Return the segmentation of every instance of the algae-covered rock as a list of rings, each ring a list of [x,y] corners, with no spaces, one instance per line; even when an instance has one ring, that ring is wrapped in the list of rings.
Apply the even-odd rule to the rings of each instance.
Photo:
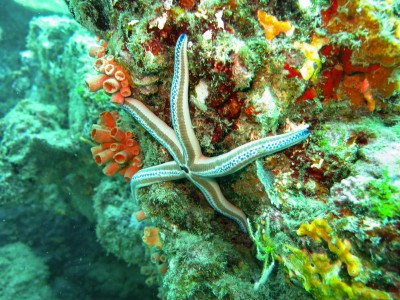
[[[47,281],[48,281],[49,273],[48,268],[40,258],[36,256],[34,252],[25,244],[18,242],[16,243],[9,244],[0,248],[0,298],[3,300],[12,300],[16,299],[23,300],[49,300],[58,299],[54,295]]]

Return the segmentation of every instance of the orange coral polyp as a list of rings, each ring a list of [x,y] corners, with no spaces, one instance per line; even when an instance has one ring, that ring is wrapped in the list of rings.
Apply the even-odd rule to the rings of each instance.
[[[91,137],[93,140],[99,143],[114,142],[114,140],[111,134],[110,130],[108,130],[97,128],[93,128],[92,130]]]
[[[112,176],[116,174],[122,167],[123,166],[119,164],[116,162],[112,161],[102,169],[103,173],[108,176]]]
[[[103,58],[107,61],[110,62],[114,61],[114,56],[112,55],[107,55]]]
[[[105,64],[106,64],[104,59],[102,58],[100,58],[96,60],[94,64],[94,68],[99,72],[104,73]]]
[[[117,79],[119,81],[124,81],[126,78],[125,73],[123,71],[119,70],[117,70],[114,75],[115,79]]]
[[[120,93],[123,97],[127,97],[131,96],[132,92],[131,94],[131,90],[129,86],[125,86],[127,87],[123,87],[120,89]]]
[[[120,89],[120,83],[115,79],[113,78],[109,78],[103,82],[103,88],[105,92],[109,94],[113,94],[119,91]]]
[[[129,147],[138,147],[138,142],[134,140],[130,137],[129,136],[127,132],[127,136],[126,134],[127,138],[126,145]]]
[[[100,113],[100,116],[99,114],[101,121],[106,125],[104,126],[108,127],[112,128],[116,126],[116,121],[112,113],[108,111],[103,111],[105,112]]]
[[[149,247],[156,247],[160,249],[162,248],[162,243],[160,235],[159,228],[155,227],[145,227],[144,231],[143,240]]]
[[[116,69],[114,65],[109,63],[110,64],[106,64],[104,68],[104,73],[109,76],[112,76],[114,73]]]
[[[111,102],[117,105],[122,105],[124,103],[124,99],[125,99],[123,95],[122,94],[118,92],[118,93],[113,94],[111,98]]]
[[[147,215],[143,212],[145,211],[141,210],[139,211],[138,211],[134,213],[135,217],[136,218],[138,222],[140,222],[147,218]]]
[[[131,88],[135,87],[134,86],[130,79],[129,73],[115,61],[113,55],[107,55],[103,56],[107,46],[107,42],[103,41],[101,45],[90,48],[90,55],[94,56],[96,57],[95,53],[99,53],[97,55],[98,59],[96,59],[94,66],[96,70],[104,74],[97,77],[102,79],[101,82],[94,81],[95,78],[87,80],[89,90],[93,92],[103,88],[106,93],[111,95],[111,102],[117,105],[120,105],[124,103],[124,98],[129,97],[132,93]]]
[[[109,78],[105,75],[102,74],[98,75],[97,75],[86,78],[85,80],[87,87],[91,93],[99,90],[102,88],[103,88],[103,83]]]
[[[120,151],[113,156],[114,161],[115,161],[120,164],[123,164],[127,162],[133,156],[129,150],[130,149],[126,149],[121,151]]]
[[[105,48],[103,46],[99,45],[94,45],[96,46],[91,46],[89,49],[89,56],[94,57],[101,57],[104,53],[105,52]]]
[[[140,170],[141,167],[136,165],[130,165],[126,170],[124,174],[124,177],[127,182],[129,182],[133,175]]]
[[[115,127],[111,129],[110,133],[111,137],[117,141],[121,142],[125,142],[127,139],[127,137],[126,132],[123,131],[117,127]]]
[[[112,160],[115,153],[111,150],[109,149],[107,149],[95,155],[95,161],[98,165],[102,165]]]
[[[129,81],[128,79],[125,79],[121,81],[121,87],[129,87],[130,86]]]
[[[104,150],[102,146],[100,145],[92,147],[91,146],[91,150],[92,156],[96,156],[96,155]]]
[[[165,264],[161,264],[158,268],[159,272],[161,275],[165,275],[168,270],[168,264],[164,263]]]
[[[113,143],[110,145],[110,149],[115,152],[123,150],[127,148],[128,146],[129,145],[118,143]]]

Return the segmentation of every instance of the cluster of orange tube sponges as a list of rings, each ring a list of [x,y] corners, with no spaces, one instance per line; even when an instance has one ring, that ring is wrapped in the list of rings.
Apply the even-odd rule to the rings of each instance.
[[[92,131],[91,136],[94,141],[100,144],[100,145],[91,148],[92,155],[98,165],[106,165],[103,170],[103,173],[108,176],[112,176],[119,172],[127,181],[142,167],[142,160],[140,156],[140,147],[136,141],[132,139],[132,133],[128,131],[123,130],[117,126],[117,121],[120,117],[116,111],[111,112],[105,111],[100,114],[100,119],[98,123],[92,126]]]
[[[151,255],[151,260],[153,264],[157,266],[157,269],[160,275],[165,275],[168,269],[168,266],[167,259],[163,253],[161,251],[163,245],[160,234],[160,231],[158,227],[145,227],[144,232],[143,238],[143,242],[151,249],[153,249],[153,253]]]
[[[106,43],[104,43],[100,46],[94,46],[90,48],[89,53],[90,56],[97,58],[93,67],[102,74],[89,77],[85,80],[89,91],[94,92],[103,89],[106,93],[111,95],[111,101],[116,104],[119,105],[123,104],[125,97],[129,97],[132,92],[131,90],[134,86],[127,70],[126,70],[116,62],[113,55],[106,55]]]

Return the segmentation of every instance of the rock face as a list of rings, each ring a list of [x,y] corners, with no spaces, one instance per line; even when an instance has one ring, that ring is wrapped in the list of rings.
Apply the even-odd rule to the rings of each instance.
[[[91,124],[98,114],[87,107],[83,77],[91,68],[87,60],[88,43],[94,43],[94,39],[72,19],[57,17],[33,18],[30,24],[30,31],[27,38],[27,47],[22,56],[24,65],[18,74],[18,79],[27,82],[25,90],[19,94],[22,99],[14,99],[6,113],[0,120],[0,214],[2,221],[0,228],[1,266],[0,299],[78,299],[82,298],[101,299],[127,299],[139,295],[145,299],[151,299],[152,289],[143,288],[144,276],[140,274],[138,263],[143,260],[144,250],[139,242],[141,231],[129,231],[129,237],[123,237],[126,262],[137,264],[134,268],[107,254],[97,241],[94,228],[96,227],[102,244],[115,246],[122,235],[112,238],[101,230],[114,226],[110,222],[111,216],[103,211],[110,211],[109,206],[100,206],[108,196],[101,185],[101,172],[91,158],[89,137]],[[94,204],[97,185],[100,199],[98,206]],[[124,189],[122,197],[129,199],[129,192]],[[129,214],[125,222],[129,223]]]
[[[45,264],[27,245],[18,242],[9,244],[0,248],[0,275],[1,298],[5,300],[12,299],[30,299],[37,300],[41,299],[46,300],[50,300],[57,299],[54,295],[47,281],[49,276],[48,268]]]

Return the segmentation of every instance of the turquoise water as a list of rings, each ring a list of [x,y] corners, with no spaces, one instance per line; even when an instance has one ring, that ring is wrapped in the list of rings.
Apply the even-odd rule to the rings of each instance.
[[[400,7],[397,1],[360,0],[354,1],[174,1],[33,1],[5,0],[0,16],[0,300],[49,299],[399,299],[400,136],[399,61],[400,53]]]

